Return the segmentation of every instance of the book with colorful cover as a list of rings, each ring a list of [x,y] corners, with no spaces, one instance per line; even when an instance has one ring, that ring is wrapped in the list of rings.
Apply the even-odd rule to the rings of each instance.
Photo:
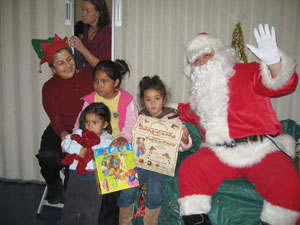
[[[178,124],[163,120],[151,117],[140,115],[137,121],[133,130],[133,137],[132,141],[134,152],[135,159],[137,167],[167,175],[171,176],[175,176],[175,170],[177,162],[178,153],[178,149],[180,145],[182,134],[182,124]]]
[[[105,194],[109,193],[139,186],[138,176],[135,162],[134,155],[131,142],[127,144],[127,145],[123,147],[119,146],[111,146],[94,150],[95,162],[95,172],[97,184],[98,192],[100,194]]]

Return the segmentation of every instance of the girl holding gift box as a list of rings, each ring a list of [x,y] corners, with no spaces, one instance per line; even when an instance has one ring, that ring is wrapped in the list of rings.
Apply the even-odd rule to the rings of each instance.
[[[70,175],[66,192],[64,208],[62,209],[61,219],[58,224],[69,225],[77,224],[88,225],[98,225],[99,213],[101,208],[102,196],[98,194],[95,175],[94,172],[95,169],[92,161],[93,157],[89,154],[93,154],[91,149],[86,148],[80,140],[79,142],[81,136],[84,140],[85,144],[93,143],[92,150],[109,146],[113,140],[112,134],[112,129],[110,123],[110,112],[107,106],[102,103],[93,103],[84,109],[80,116],[80,129],[75,130],[72,135],[68,134],[62,144],[63,149],[70,155],[76,155],[83,159],[89,159],[85,167],[85,176],[81,175],[80,171],[77,170],[80,165],[80,159],[72,160],[70,167]]]
[[[93,102],[101,102],[108,106],[112,115],[111,117],[112,135],[115,139],[111,145],[119,146],[120,145],[125,145],[129,142],[131,142],[132,132],[134,126],[138,116],[138,110],[132,96],[128,92],[118,87],[120,87],[122,79],[126,73],[130,72],[127,64],[124,60],[118,60],[113,61],[109,60],[100,61],[95,67],[93,72],[94,82],[93,81],[95,91],[83,97],[84,102],[83,109]],[[103,214],[103,210],[107,209],[106,217],[118,218],[119,210],[117,206],[117,200],[119,196],[119,192],[112,192],[104,196],[102,211],[101,215]],[[78,118],[76,124],[74,125],[75,129],[78,128],[79,120]]]
[[[140,94],[139,94],[141,105],[145,108],[140,111],[140,114],[176,123],[181,124],[178,111],[172,108],[164,107],[167,101],[167,91],[165,86],[158,76],[151,77],[147,76],[140,81],[139,86]],[[150,171],[137,167],[140,185],[146,182],[147,184],[147,191],[145,201],[145,208],[144,225],[153,225],[157,224],[163,200],[163,183],[165,175],[152,171]],[[123,190],[122,189],[118,203],[120,208],[119,221],[119,225],[130,225],[133,216],[134,204],[139,187]],[[178,151],[185,151],[191,148],[192,144],[191,138],[186,127],[183,126],[183,133],[180,146]]]

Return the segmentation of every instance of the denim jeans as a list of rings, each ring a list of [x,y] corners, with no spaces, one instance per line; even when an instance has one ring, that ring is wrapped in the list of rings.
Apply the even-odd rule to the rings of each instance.
[[[141,187],[144,182],[146,182],[147,188],[146,192],[145,201],[144,203],[147,208],[152,209],[158,208],[162,203],[163,201],[163,183],[165,176],[165,175],[155,172],[138,168],[137,167],[138,176],[140,184]],[[124,190],[120,191],[120,196],[118,200],[118,206],[121,207],[127,207],[134,203],[137,197],[137,192],[139,191],[140,187],[134,187],[136,188],[131,188]]]

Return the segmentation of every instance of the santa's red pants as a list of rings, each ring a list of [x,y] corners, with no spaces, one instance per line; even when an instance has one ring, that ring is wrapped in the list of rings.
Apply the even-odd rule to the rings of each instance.
[[[292,210],[300,211],[299,181],[296,169],[291,159],[280,151],[267,154],[260,162],[249,167],[239,168],[232,167],[220,161],[212,150],[208,148],[201,148],[182,162],[178,174],[179,192],[181,198],[192,195],[206,195],[211,196],[214,194],[225,178],[233,178],[246,177],[250,182],[255,184],[255,187],[258,193],[266,199],[271,204]]]

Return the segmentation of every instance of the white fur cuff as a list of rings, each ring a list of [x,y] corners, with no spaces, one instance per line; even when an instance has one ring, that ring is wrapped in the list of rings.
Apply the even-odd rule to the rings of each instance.
[[[180,206],[180,215],[182,216],[187,215],[200,214],[204,213],[207,214],[210,212],[211,208],[211,196],[205,195],[189,195],[178,199],[178,202]]]
[[[273,78],[267,65],[263,62],[262,61],[260,65],[262,80],[263,84],[268,88],[272,90],[277,90],[283,87],[291,78],[294,72],[295,68],[295,64],[294,60],[281,51],[279,49],[279,52],[281,60],[281,68],[277,77]]]
[[[299,212],[291,210],[277,206],[273,205],[265,200],[261,214],[261,220],[269,224],[276,225],[295,225],[298,218],[300,214]]]

